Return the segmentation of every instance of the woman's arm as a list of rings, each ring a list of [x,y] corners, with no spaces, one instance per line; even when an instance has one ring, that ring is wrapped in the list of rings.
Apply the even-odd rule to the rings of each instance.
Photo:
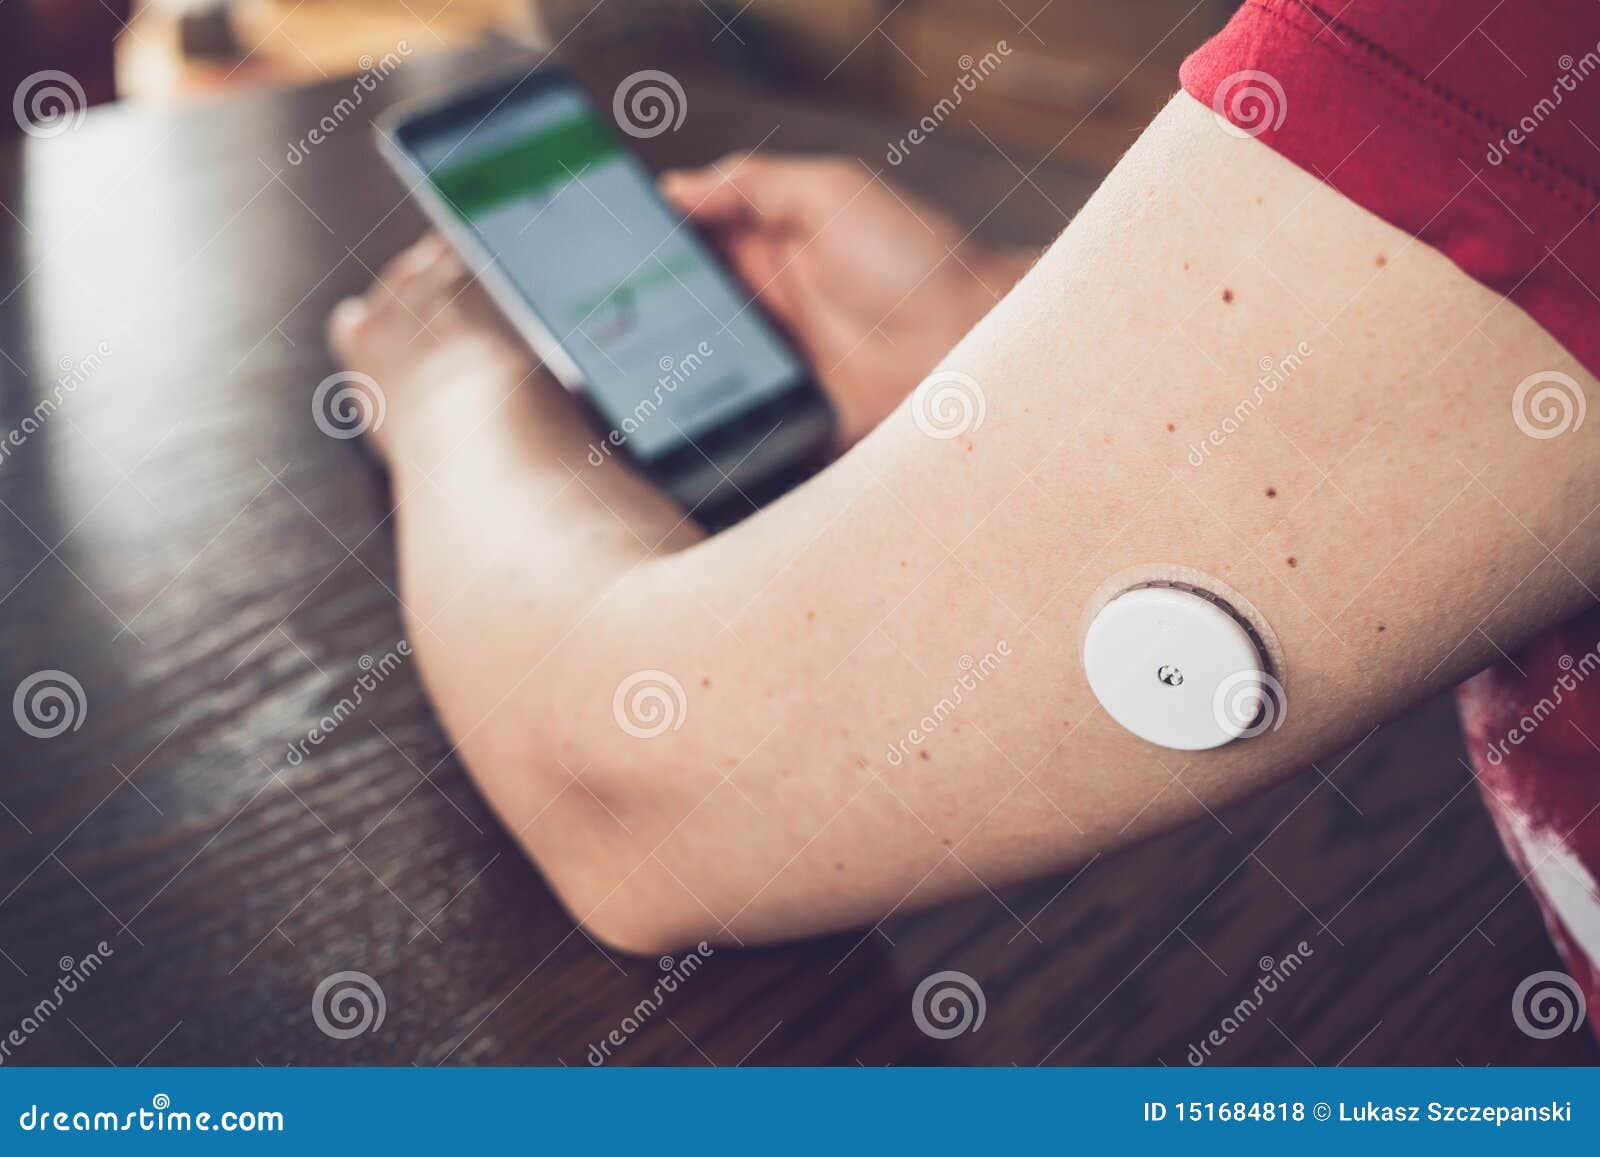
[[[1532,439],[1512,420],[1511,394],[1528,374],[1559,369],[1590,389],[1595,381],[1523,313],[1253,140],[1222,134],[1208,111],[1178,95],[1036,267],[942,362],[982,392],[984,419],[957,437],[933,437],[915,396],[825,473],[734,529],[696,544],[676,513],[620,469],[585,464],[586,430],[548,382],[520,390],[517,359],[486,337],[480,365],[459,354],[462,337],[418,338],[426,354],[387,366],[348,330],[377,323],[347,315],[334,334],[345,357],[393,389],[385,443],[394,470],[403,590],[421,667],[445,724],[483,791],[577,916],[609,942],[644,952],[706,937],[744,942],[804,935],[1064,867],[1240,798],[1349,741],[1589,602],[1600,539],[1584,532],[1598,456],[1590,429]],[[1110,721],[1087,689],[1079,657],[1081,612],[1107,576],[1144,563],[1185,563],[1243,591],[1275,629],[1286,656],[1290,704],[1281,729],[1210,752],[1184,755],[1142,743]],[[629,717],[618,689],[661,682],[671,722]],[[946,713],[967,656],[984,672]],[[1292,370],[1270,391],[1257,382],[1294,353]]]

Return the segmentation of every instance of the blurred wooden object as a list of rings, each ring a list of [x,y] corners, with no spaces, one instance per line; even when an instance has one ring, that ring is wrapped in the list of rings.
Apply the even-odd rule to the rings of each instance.
[[[189,5],[173,0],[153,0],[141,5],[116,46],[117,93],[125,99],[161,102],[197,98],[254,85],[272,84],[283,75],[269,60],[246,55],[235,45],[228,5],[220,4],[217,9],[194,14]]]
[[[952,122],[984,132],[999,143],[1056,151],[1064,157],[1103,166],[1114,163],[1177,88],[1177,69],[1183,58],[1223,24],[1233,5],[1215,0],[1126,0],[1112,5],[1088,0],[1055,0],[1025,23],[999,0],[912,0],[889,15],[882,32],[894,45],[880,54],[891,106],[915,119],[950,94],[971,63],[1004,42],[1010,51],[999,67],[965,94]]]
[[[1019,5],[1013,0],[610,0],[597,12],[587,0],[535,0],[544,41],[615,60],[624,54],[636,68],[714,67],[786,92],[875,108],[903,121],[907,133],[931,115],[943,131],[967,135],[1005,149],[1054,150],[1067,159],[1105,168],[1115,161],[1175,90],[1180,60],[1223,24],[1238,0],[1124,0],[1115,4],[1078,0]],[[990,56],[999,63],[974,80],[972,66]]]
[[[535,37],[533,0],[300,0],[146,0],[129,31],[118,44],[119,91],[132,98],[163,100],[201,96],[244,87],[304,83],[367,71],[386,56],[411,59],[438,51],[469,46],[497,33],[532,41]]]
[[[405,44],[407,59],[507,34],[535,46],[560,46],[563,57],[604,60],[613,68],[719,72],[786,93],[877,109],[910,131],[932,115],[941,131],[967,136],[1003,150],[1051,150],[1066,159],[1104,168],[1115,161],[1176,88],[1180,60],[1224,22],[1239,0],[1066,0],[1018,5],[1015,0],[608,0],[598,5],[592,0],[150,0],[152,10],[125,49],[139,59],[124,61],[125,89],[143,95],[273,81],[299,82],[358,72]],[[220,6],[233,45],[231,60],[215,60]],[[1001,62],[974,82],[972,64],[991,57]],[[175,28],[152,30],[164,9]]]
[[[287,75],[302,81],[367,70],[372,60],[406,45],[411,54],[468,46],[499,30],[530,30],[533,18],[529,0],[298,0],[236,0],[231,21],[236,39],[251,53],[271,60]]]

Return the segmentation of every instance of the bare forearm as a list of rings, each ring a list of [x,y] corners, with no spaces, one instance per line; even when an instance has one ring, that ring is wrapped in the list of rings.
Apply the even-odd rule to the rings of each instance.
[[[562,765],[576,748],[558,729],[562,713],[528,717],[529,688],[581,683],[586,674],[552,660],[561,641],[597,618],[609,623],[607,603],[623,576],[700,537],[679,512],[615,462],[597,468],[586,460],[590,427],[573,401],[544,375],[518,381],[492,363],[472,367],[465,378],[442,384],[437,394],[406,409],[386,435],[393,493],[401,600],[422,673],[442,719],[475,775],[509,820],[546,805],[570,780]]]

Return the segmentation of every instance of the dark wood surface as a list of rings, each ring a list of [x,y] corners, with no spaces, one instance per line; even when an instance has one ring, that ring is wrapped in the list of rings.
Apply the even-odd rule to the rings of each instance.
[[[61,373],[103,348],[99,363],[0,467],[0,693],[45,668],[69,672],[85,689],[80,728],[37,740],[0,712],[0,1037],[50,993],[62,957],[81,960],[104,939],[109,961],[5,1059],[10,1064],[584,1063],[589,1047],[623,1022],[658,978],[658,961],[608,957],[575,928],[448,759],[448,746],[409,665],[395,673],[297,767],[286,753],[400,637],[384,481],[361,449],[316,431],[309,395],[331,368],[319,334],[328,307],[419,231],[421,221],[373,154],[363,121],[386,102],[486,69],[505,52],[406,64],[296,167],[285,153],[349,89],[348,82],[183,111],[106,108],[58,139],[0,144],[0,340],[5,429],[16,429]],[[1510,994],[1525,975],[1559,965],[1531,901],[1503,856],[1462,760],[1451,706],[1438,700],[1256,801],[1070,875],[788,948],[718,952],[613,1054],[617,1063],[1186,1063],[1186,1054],[1252,990],[1262,961],[1310,945],[1304,966],[1214,1051],[1217,1063],[1591,1063],[1598,1054],[1588,1033],[1536,1042],[1514,1027]],[[1089,176],[1045,164],[1026,181],[1007,157],[948,133],[919,148],[894,175],[1000,237],[1046,240],[1093,187]],[[703,161],[737,145],[854,151],[875,168],[903,127],[817,104],[783,103],[691,82],[686,124],[646,149],[653,161]],[[925,975],[953,968],[981,983],[988,1012],[979,1031],[936,1041],[915,1026],[911,995]],[[323,1034],[310,1012],[318,981],[344,969],[370,973],[386,998],[382,1028],[343,1041]]]

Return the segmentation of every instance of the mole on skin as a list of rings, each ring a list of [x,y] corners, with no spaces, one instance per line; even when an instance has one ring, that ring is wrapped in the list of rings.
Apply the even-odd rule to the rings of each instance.
[[[1269,498],[1275,498],[1277,495],[1277,491],[1275,487],[1268,486],[1265,491],[1265,495]]]
[[[1223,303],[1231,304],[1234,299],[1234,295],[1232,289],[1224,288],[1221,295]]]

